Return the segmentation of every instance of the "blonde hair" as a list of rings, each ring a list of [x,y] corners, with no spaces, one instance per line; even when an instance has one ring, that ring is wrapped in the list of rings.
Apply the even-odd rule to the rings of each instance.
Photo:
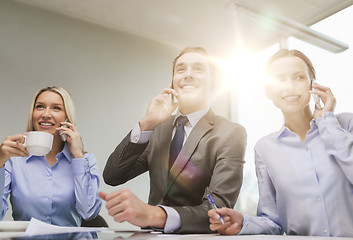
[[[30,109],[26,131],[34,131],[33,120],[33,113],[35,105],[39,96],[43,93],[48,91],[56,93],[61,96],[62,99],[64,104],[65,112],[67,117],[67,121],[75,125],[76,118],[74,105],[71,97],[69,93],[64,89],[60,87],[54,86],[50,87],[45,87],[39,90],[35,95]]]
[[[33,114],[34,108],[38,98],[42,93],[47,92],[47,91],[56,93],[61,96],[62,100],[63,100],[65,112],[67,117],[66,121],[76,125],[76,118],[75,109],[72,98],[71,97],[69,93],[64,89],[60,87],[56,86],[51,86],[53,87],[45,87],[41,89],[36,93],[32,102],[28,118],[27,129],[26,127],[26,132],[35,130],[33,124]],[[80,135],[82,145],[81,143],[82,153],[87,153],[84,151],[84,147],[83,143],[82,138]]]

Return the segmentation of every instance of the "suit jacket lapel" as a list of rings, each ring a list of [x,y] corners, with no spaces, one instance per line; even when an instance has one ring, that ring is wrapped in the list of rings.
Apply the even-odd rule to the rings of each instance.
[[[172,135],[173,127],[174,129],[173,122],[176,116],[172,116],[166,123],[161,126],[160,135],[160,146],[166,146],[161,148],[160,157],[161,155],[160,159],[161,163],[160,163],[162,179],[163,189],[166,189],[167,185],[169,170],[169,151]],[[168,143],[167,146],[163,144]]]
[[[181,150],[171,169],[169,173],[170,177],[168,179],[168,185],[166,190],[166,194],[167,194],[185,166],[190,159],[193,153],[201,139],[213,126],[215,119],[215,115],[211,110],[204,116],[200,120],[193,129]]]

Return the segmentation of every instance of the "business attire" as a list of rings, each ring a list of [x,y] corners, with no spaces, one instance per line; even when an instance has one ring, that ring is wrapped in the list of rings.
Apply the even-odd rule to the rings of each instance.
[[[344,237],[353,236],[353,114],[349,113],[340,114],[335,116],[332,112],[322,114],[324,116],[311,121],[309,130],[306,136],[305,142],[301,142],[299,136],[284,126],[277,132],[263,138],[256,144],[255,149],[256,172],[258,178],[259,192],[258,217],[245,215],[243,227],[240,234],[280,234],[285,233],[289,235],[308,235]]]
[[[98,195],[99,180],[95,157],[89,153],[84,154],[84,158],[73,158],[67,143],[62,151],[56,155],[57,161],[51,168],[45,156],[11,157],[5,165],[6,169],[5,178],[5,186],[3,198],[3,208],[1,214],[2,218],[8,209],[8,204],[6,200],[9,194],[13,212],[12,215],[15,220],[29,221],[33,217],[41,221],[51,224],[65,226],[80,226],[81,222],[81,217],[85,219],[91,219],[97,216],[101,208],[101,200]]]
[[[210,233],[207,211],[211,208],[206,195],[211,194],[218,207],[233,207],[236,201],[242,183],[243,161],[246,143],[246,131],[242,126],[215,115],[211,110],[207,109],[204,116],[196,122],[189,118],[190,124],[195,124],[190,131],[178,156],[169,171],[169,152],[176,116],[173,116],[154,130],[148,142],[143,144],[133,143],[129,133],[110,156],[105,167],[103,176],[106,183],[113,186],[121,184],[149,170],[150,184],[150,191],[148,203],[152,205],[170,206],[180,217],[180,225],[178,229],[166,230],[169,220],[169,213],[164,232],[191,233]]]

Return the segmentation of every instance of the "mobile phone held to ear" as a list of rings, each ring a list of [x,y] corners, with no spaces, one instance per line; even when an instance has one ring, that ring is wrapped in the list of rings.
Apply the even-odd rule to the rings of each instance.
[[[67,134],[65,134],[61,135],[61,134],[63,130],[59,130],[60,136],[63,142],[65,142],[67,139]],[[68,126],[66,125],[61,126],[64,128],[68,128]]]
[[[178,101],[174,95],[172,94],[170,94],[171,100],[173,104],[176,103],[178,103]],[[174,89],[173,82],[173,81],[172,79],[171,88]]]
[[[320,99],[318,95],[316,94],[311,94],[316,106],[319,110],[321,110]],[[311,82],[314,83],[314,80]]]

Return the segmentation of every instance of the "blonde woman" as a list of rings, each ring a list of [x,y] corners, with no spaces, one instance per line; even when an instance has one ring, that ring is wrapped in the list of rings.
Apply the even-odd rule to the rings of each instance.
[[[0,146],[0,163],[5,163],[5,183],[1,216],[2,218],[9,207],[6,200],[9,194],[13,211],[12,215],[15,220],[28,221],[32,217],[47,223],[65,226],[80,226],[82,218],[88,220],[97,216],[101,208],[101,201],[98,195],[99,179],[95,156],[84,152],[81,136],[75,126],[75,112],[72,100],[67,91],[60,87],[53,87],[41,88],[36,94],[31,106],[26,132],[31,131],[42,131],[54,135],[52,149],[46,156],[29,156],[25,146],[23,134],[16,135],[7,137]],[[66,135],[66,141],[63,141],[60,135]]]

